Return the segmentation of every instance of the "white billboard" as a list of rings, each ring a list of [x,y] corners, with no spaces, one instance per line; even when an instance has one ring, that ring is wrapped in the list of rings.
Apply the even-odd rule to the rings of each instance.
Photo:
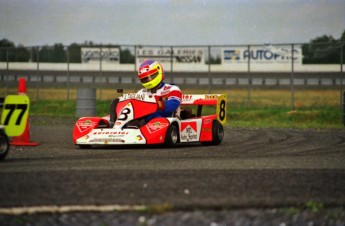
[[[163,64],[167,64],[171,62],[171,61],[175,64],[205,64],[205,53],[204,48],[182,47],[177,47],[173,48],[167,47],[143,47],[137,48],[136,59],[137,65],[139,65],[146,60],[156,60]]]
[[[250,46],[250,48],[244,46],[242,47],[238,47],[222,48],[222,64],[248,64],[250,57],[250,64],[291,64],[293,55],[294,64],[298,65],[302,65],[302,52],[300,44],[295,46],[294,45],[293,54],[292,53],[292,46],[278,46],[267,45],[263,46]]]
[[[119,64],[120,62],[120,49],[115,47],[111,47],[107,48],[103,47],[102,48],[96,47],[82,47],[81,50],[82,63],[92,63],[96,62],[99,63],[102,56],[102,62],[109,63],[114,63]]]

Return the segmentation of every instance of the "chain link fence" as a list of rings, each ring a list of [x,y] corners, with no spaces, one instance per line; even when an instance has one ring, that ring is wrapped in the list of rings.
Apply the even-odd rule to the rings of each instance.
[[[76,98],[70,93],[81,87],[88,87],[97,88],[100,99],[103,99],[103,90],[122,88],[136,90],[140,88],[140,84],[136,77],[136,68],[146,59],[155,59],[162,63],[167,76],[165,81],[177,84],[183,89],[198,89],[211,94],[215,90],[245,89],[247,93],[247,105],[251,107],[252,99],[252,92],[259,89],[264,90],[289,90],[291,94],[291,108],[295,109],[295,90],[312,89],[326,89],[339,90],[340,95],[345,87],[344,63],[345,49],[345,43],[328,43],[245,45],[199,46],[159,46],[119,45],[79,45],[75,44],[68,46],[57,44],[53,46],[19,47],[0,48],[0,96],[4,96],[16,89],[18,79],[22,77],[26,78],[29,86],[35,89],[35,99],[40,99],[42,90],[54,88],[66,90],[66,99]]]

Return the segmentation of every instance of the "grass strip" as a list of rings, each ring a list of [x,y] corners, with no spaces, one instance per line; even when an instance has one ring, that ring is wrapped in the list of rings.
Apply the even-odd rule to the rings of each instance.
[[[264,107],[254,106],[249,109],[242,105],[232,106],[228,105],[227,114],[227,126],[234,127],[276,128],[343,128],[343,112],[339,107],[335,106],[301,107],[293,111],[287,107]],[[43,116],[76,118],[76,101],[56,100],[40,100],[38,101],[32,101],[31,104],[30,115],[35,116]],[[103,116],[109,114],[109,105],[110,101],[96,101],[96,112],[97,116]],[[214,113],[214,109],[205,109],[205,114],[210,114]]]

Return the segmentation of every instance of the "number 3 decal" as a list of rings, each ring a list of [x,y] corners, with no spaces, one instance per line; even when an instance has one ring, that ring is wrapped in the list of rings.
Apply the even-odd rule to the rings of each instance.
[[[118,118],[118,120],[126,121],[128,118],[128,114],[132,113],[130,112],[132,111],[128,108],[124,108]]]
[[[133,114],[134,110],[133,109],[132,103],[128,103],[124,109],[123,107],[123,109],[120,113],[120,114],[117,119],[121,121],[126,122],[128,120],[133,118]]]
[[[226,104],[227,98],[226,94],[223,94],[218,97],[217,112],[217,117],[220,122],[220,123],[224,125],[226,122],[226,106],[227,108]]]
[[[8,136],[19,136],[24,132],[27,122],[28,115],[30,103],[28,96],[18,95],[8,95],[5,99],[4,106],[2,114],[1,123],[5,126],[5,130]]]

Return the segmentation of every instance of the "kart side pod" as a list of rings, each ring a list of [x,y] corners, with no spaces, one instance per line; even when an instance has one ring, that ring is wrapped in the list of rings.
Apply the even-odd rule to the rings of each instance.
[[[81,137],[89,133],[92,129],[97,128],[105,128],[109,127],[109,123],[106,119],[98,117],[83,117],[79,119],[78,120],[75,125],[73,131],[73,138],[74,144],[76,144],[76,140]]]

